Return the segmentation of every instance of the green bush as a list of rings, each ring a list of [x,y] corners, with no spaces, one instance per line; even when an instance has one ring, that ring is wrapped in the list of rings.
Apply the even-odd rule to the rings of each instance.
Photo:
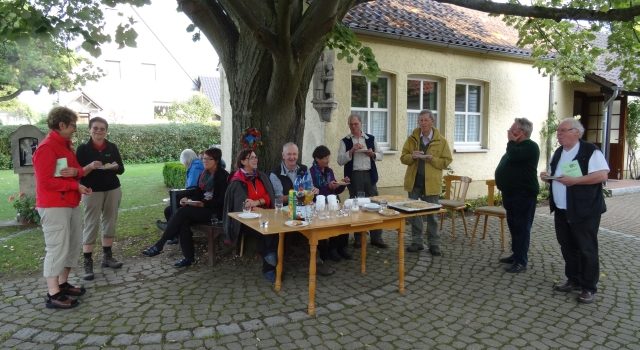
[[[174,124],[140,125],[110,124],[109,129],[109,140],[117,145],[125,163],[152,163],[174,161],[178,159],[182,150],[189,147],[197,152],[207,149],[212,144],[220,144],[220,131],[218,126],[205,124]],[[9,135],[19,127],[15,125],[9,126],[0,126],[0,169],[12,169]],[[89,139],[88,126],[80,124],[73,140],[75,146]],[[45,125],[35,125],[45,133],[49,131]]]
[[[169,162],[164,164],[162,172],[165,186],[169,188],[184,188],[186,180],[186,168],[182,163],[178,162]]]

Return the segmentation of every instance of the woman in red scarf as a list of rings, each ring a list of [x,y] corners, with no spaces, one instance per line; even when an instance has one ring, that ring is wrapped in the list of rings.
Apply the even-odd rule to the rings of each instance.
[[[228,217],[227,213],[242,211],[244,206],[268,208],[273,208],[272,200],[274,193],[272,185],[267,175],[257,169],[258,163],[258,156],[250,149],[245,149],[239,152],[236,161],[236,170],[231,177],[225,198],[223,218],[225,233],[225,241],[236,242],[240,234],[257,234],[261,244],[260,250],[264,259],[262,272],[266,279],[273,283],[275,279],[275,268],[277,261],[276,253],[278,240],[277,235],[269,235],[265,236],[254,232],[239,222]]]

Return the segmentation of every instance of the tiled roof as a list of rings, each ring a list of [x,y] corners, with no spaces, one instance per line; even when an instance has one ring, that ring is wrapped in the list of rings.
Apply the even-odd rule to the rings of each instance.
[[[207,96],[217,110],[221,109],[220,98],[220,88],[219,77],[215,77],[199,76],[200,87],[200,91]]]
[[[599,56],[596,62],[596,69],[593,74],[595,75],[596,80],[604,80],[612,85],[615,85],[621,87],[623,86],[623,82],[619,79],[620,69],[616,68],[610,71],[608,71],[605,63],[605,59],[610,56],[609,52],[604,54]],[[606,50],[607,46],[608,33],[597,33],[594,43],[596,46],[602,48]]]
[[[343,23],[355,30],[370,32],[374,35],[398,36],[416,40],[462,48],[467,48],[519,56],[530,56],[530,51],[516,46],[518,38],[517,32],[512,28],[506,25],[500,18],[481,12],[447,4],[443,4],[429,0],[377,0],[359,5],[351,10],[343,19]]]

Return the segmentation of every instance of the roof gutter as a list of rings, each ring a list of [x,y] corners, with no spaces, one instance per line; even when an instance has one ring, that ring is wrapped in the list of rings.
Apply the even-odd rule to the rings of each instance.
[[[612,92],[611,96],[605,103],[605,113],[606,117],[604,121],[603,130],[604,130],[603,141],[603,150],[606,161],[609,163],[610,147],[610,135],[611,123],[612,107],[613,103],[618,96],[620,91],[620,87],[614,85],[611,86]]]

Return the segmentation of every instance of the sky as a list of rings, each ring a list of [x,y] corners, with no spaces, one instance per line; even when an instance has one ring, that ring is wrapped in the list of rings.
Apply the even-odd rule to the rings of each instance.
[[[142,19],[159,38],[185,69],[193,76],[203,75],[212,76],[217,76],[218,74],[216,70],[218,62],[218,57],[215,51],[207,39],[202,35],[199,41],[193,42],[191,33],[186,32],[186,27],[193,22],[182,12],[177,12],[177,2],[174,0],[152,0],[151,5],[135,8],[136,12],[140,15]],[[139,21],[134,28],[142,27],[145,24]]]

